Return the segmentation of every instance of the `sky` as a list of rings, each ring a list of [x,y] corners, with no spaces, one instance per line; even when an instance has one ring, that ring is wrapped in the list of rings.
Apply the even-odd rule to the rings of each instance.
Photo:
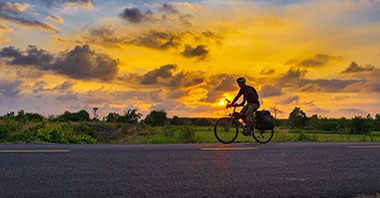
[[[326,117],[348,117],[380,114],[380,0],[270,0],[266,1],[252,0],[197,0],[191,1],[111,0],[107,1],[95,0],[9,0],[0,2],[0,114],[21,110],[49,115],[56,115],[68,111],[77,111],[84,109],[90,112],[97,106],[101,116],[114,112],[122,113],[128,109],[136,109],[144,115],[153,110],[165,110],[169,116],[198,117],[219,117],[226,114],[224,98],[232,100],[239,90],[235,80],[241,76],[246,77],[248,85],[254,86],[259,93],[261,105],[260,109],[278,108],[283,112],[279,117],[287,117],[294,107],[301,107],[309,116],[316,114]]]

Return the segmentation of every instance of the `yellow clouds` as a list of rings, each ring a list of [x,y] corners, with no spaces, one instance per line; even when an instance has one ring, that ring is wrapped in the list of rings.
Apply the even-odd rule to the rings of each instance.
[[[63,19],[57,16],[53,16],[55,15],[47,17],[49,19],[59,24],[61,24],[65,21]]]
[[[3,33],[6,32],[12,32],[13,30],[13,29],[6,27],[2,25],[0,25],[0,43],[9,41],[9,39],[3,36]]]

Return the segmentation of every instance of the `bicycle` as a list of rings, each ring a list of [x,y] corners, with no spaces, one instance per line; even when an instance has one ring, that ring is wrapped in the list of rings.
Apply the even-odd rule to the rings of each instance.
[[[219,119],[216,123],[214,127],[214,133],[216,137],[221,143],[228,144],[233,143],[237,139],[239,132],[240,127],[243,131],[242,132],[249,130],[243,124],[244,121],[240,122],[242,115],[236,111],[236,106],[234,106],[232,113],[228,111],[228,108],[226,108],[228,112],[228,117],[224,117]],[[274,128],[270,129],[263,129],[260,125],[261,120],[258,115],[258,111],[256,111],[255,114],[256,115],[249,134],[251,136],[259,143],[264,144],[270,142],[273,137],[274,133]],[[231,102],[230,101],[226,99],[227,102]]]

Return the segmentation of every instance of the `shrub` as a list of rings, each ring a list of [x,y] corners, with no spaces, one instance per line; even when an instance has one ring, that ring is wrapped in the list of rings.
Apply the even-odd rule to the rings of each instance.
[[[197,141],[197,139],[194,132],[192,127],[188,126],[184,126],[180,128],[180,129],[176,135],[175,140],[176,138],[176,142],[185,143],[193,143]]]

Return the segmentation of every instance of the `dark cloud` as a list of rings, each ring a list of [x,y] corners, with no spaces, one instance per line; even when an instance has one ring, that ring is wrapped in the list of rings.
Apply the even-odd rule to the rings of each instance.
[[[217,74],[219,75],[211,76],[205,88],[208,90],[207,95],[200,101],[204,102],[213,103],[215,102],[222,97],[225,92],[228,92],[236,90],[237,91],[240,89],[237,85],[236,80],[238,77],[238,75],[228,74]]]
[[[177,65],[169,64],[167,65],[159,67],[161,68],[155,69],[153,70],[144,75],[141,81],[142,84],[157,84],[160,80],[165,79],[167,79],[173,75],[173,71],[177,69]]]
[[[264,69],[259,73],[262,75],[270,75],[274,73],[275,71],[275,69],[266,68]]]
[[[311,109],[307,111],[313,114],[327,114],[331,112],[330,110],[325,109],[317,107],[313,107],[315,108],[311,108]]]
[[[44,74],[44,72],[34,68],[28,68],[30,69],[24,68],[22,68],[16,71],[16,73],[17,77],[20,78],[25,78],[34,79],[41,78]]]
[[[190,45],[185,45],[185,49],[184,50],[181,54],[185,57],[190,58],[196,57],[200,60],[204,60],[207,56],[209,52],[205,45],[199,45],[195,47],[193,47]]]
[[[360,82],[359,80],[349,80],[331,79],[318,79],[316,80],[309,80],[308,79],[309,83],[313,83],[317,85],[321,88],[322,91],[327,92],[340,92],[342,91],[348,86],[355,83]]]
[[[161,6],[157,8],[162,12],[169,13],[167,14],[171,14],[175,15],[180,13],[179,12],[175,6],[171,4],[165,3]]]
[[[6,81],[0,81],[0,94],[2,97],[13,98],[18,98],[16,97],[20,96],[21,90],[21,81],[16,81],[12,82]]]
[[[74,100],[74,101],[78,100],[78,96],[77,93],[74,93],[70,91],[71,92],[68,92],[64,94],[60,95],[55,98],[56,100],[65,101]]]
[[[178,73],[173,73],[177,70],[178,66],[173,64],[167,64],[169,65],[160,66],[162,67],[153,70],[140,77],[140,83],[144,85],[156,85],[174,88],[184,87],[185,88],[191,87],[197,85],[201,83],[205,80],[203,76],[203,73],[199,72],[184,72],[182,71]]]
[[[27,50],[23,51],[16,49],[12,46],[4,48],[0,51],[0,57],[7,58],[6,63],[10,65],[21,66],[29,66],[37,68],[37,69],[50,71],[77,79],[98,79],[104,81],[111,81],[116,77],[118,70],[118,61],[111,58],[107,55],[97,53],[91,49],[87,44],[82,46],[76,46],[73,50],[62,52],[57,55],[52,54],[47,51],[42,49],[38,49],[34,46],[29,46]]]
[[[88,8],[89,7],[93,7],[94,5],[92,0],[42,0],[46,5],[46,6],[50,7],[54,7],[63,5],[74,6],[84,7]]]
[[[259,92],[260,93],[260,97],[264,98],[267,97],[279,96],[283,94],[283,93],[280,88],[271,86],[269,85],[264,85]]]
[[[326,55],[327,54],[317,54],[313,57],[308,59],[303,60],[297,64],[299,65],[297,66],[310,67],[320,67],[326,65],[329,61],[333,59],[337,59],[338,57]]]
[[[51,88],[46,88],[46,83],[43,81],[37,81],[33,87],[33,93],[37,94],[44,93],[61,93],[69,90],[76,84],[71,81],[66,81],[61,84],[55,86]]]
[[[310,92],[314,91],[331,92],[339,92],[344,90],[348,86],[354,84],[358,82],[362,82],[364,80],[352,80],[330,79],[308,79],[304,77],[308,71],[294,68],[290,68],[286,73],[277,78],[277,82],[274,87],[281,89],[285,88],[289,88],[298,89],[299,91]]]
[[[140,23],[146,21],[151,21],[153,16],[152,17],[153,13],[149,10],[144,13],[139,9],[137,8],[125,8],[123,12],[119,14],[119,17],[130,23]]]
[[[130,44],[132,44],[145,47],[157,49],[164,50],[171,48],[177,48],[180,44],[180,40],[181,40],[184,33],[167,32],[154,30],[150,30],[152,31],[145,32],[129,41]]]
[[[167,95],[168,98],[173,99],[177,99],[188,95],[189,93],[189,91],[181,90],[170,90],[168,94]]]
[[[338,110],[340,111],[339,112],[347,115],[348,114],[352,116],[352,115],[356,116],[357,115],[365,115],[368,113],[360,109],[354,108],[342,108]]]
[[[294,102],[298,102],[300,98],[299,96],[291,96],[289,97],[284,100],[279,102],[281,104],[286,105],[290,104]]]
[[[300,92],[318,92],[322,91],[321,87],[318,87],[320,86],[316,83],[311,83],[307,84],[299,89]]]
[[[26,19],[28,18],[19,17],[19,14],[23,12],[28,6],[28,4],[20,5],[22,4],[13,4],[6,2],[5,3],[1,2],[0,3],[0,20],[2,20],[13,23],[19,25],[32,28],[36,28],[47,31],[52,32],[58,32],[58,30],[52,25],[46,22],[45,22],[34,20]]]
[[[356,62],[352,62],[345,70],[340,73],[355,73],[369,71],[374,71],[375,67],[371,65],[368,65],[364,67],[365,66],[359,66]]]
[[[114,32],[117,31],[109,26],[95,26],[97,27],[92,27],[88,29],[88,33],[87,33],[81,36],[85,43],[97,44],[101,45],[105,47],[118,48],[120,48],[122,44],[128,44],[128,38],[119,36]]]

